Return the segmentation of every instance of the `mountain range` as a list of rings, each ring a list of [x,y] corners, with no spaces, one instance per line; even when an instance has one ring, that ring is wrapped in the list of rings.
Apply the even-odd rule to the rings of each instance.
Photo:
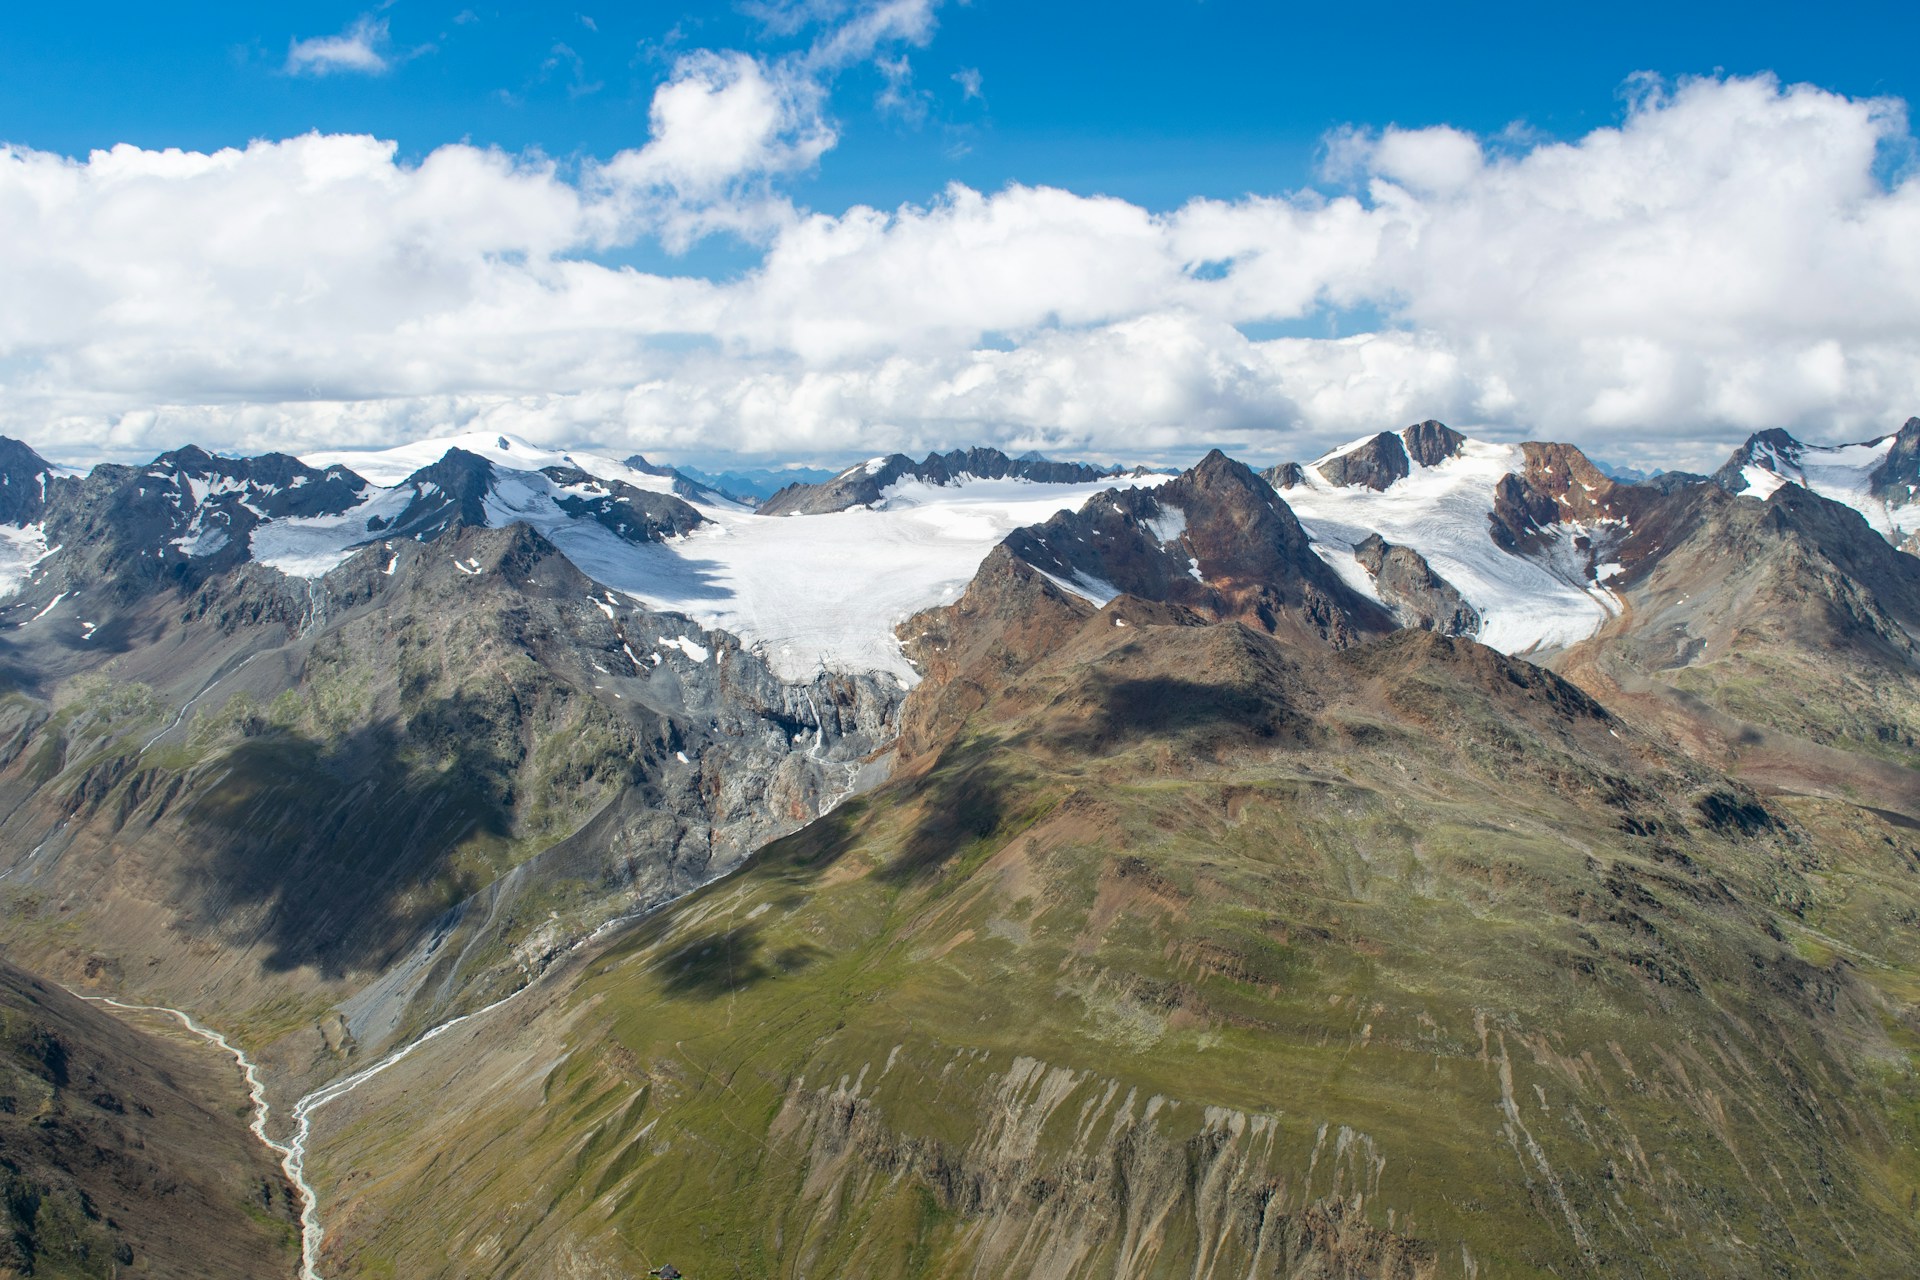
[[[76,1061],[141,1062],[131,1029],[58,989],[180,1012],[224,1034],[260,1077],[264,1146],[238,1138],[207,1163],[153,1139],[150,1165],[177,1169],[222,1257],[258,1256],[257,1274],[830,1276],[1897,1276],[1920,1251],[1920,1003],[1920,418],[1875,441],[1829,449],[1761,431],[1713,474],[1614,479],[1570,444],[1485,442],[1427,421],[1259,472],[1216,451],[1178,474],[967,451],[879,458],[774,490],[490,434],[299,458],[172,451],[143,466],[56,467],[14,440],[0,455],[0,949]],[[227,1068],[212,1045],[167,1044],[199,1061],[191,1088],[144,1088],[153,1127],[188,1125]],[[103,1194],[5,1148],[8,1176],[76,1222]],[[86,1227],[90,1256],[165,1249],[152,1229]],[[42,1040],[8,1014],[15,1057],[54,1106]],[[16,1239],[49,1260],[48,1231],[15,1206]]]

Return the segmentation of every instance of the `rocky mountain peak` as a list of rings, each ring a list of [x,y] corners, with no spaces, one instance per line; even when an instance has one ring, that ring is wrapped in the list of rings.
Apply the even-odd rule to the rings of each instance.
[[[1251,469],[1215,450],[1190,470],[1153,488],[1117,489],[1093,497],[1078,511],[1062,512],[1043,524],[1016,531],[1007,541],[1008,550],[1067,589],[1099,605],[1121,593],[1177,605],[1214,620],[1239,619],[1268,632],[1284,631],[1342,645],[1393,626],[1384,610],[1347,587],[1313,551],[1307,534],[1280,495]]]
[[[1903,503],[1911,502],[1920,483],[1920,417],[1912,417],[1896,432],[1886,457],[1869,475],[1870,492],[1884,501]]]
[[[1344,452],[1317,462],[1314,467],[1331,483],[1341,487],[1363,487],[1382,491],[1411,473],[1411,459],[1399,436],[1389,432],[1382,432]]]
[[[53,473],[52,466],[27,444],[7,437],[0,437],[0,524],[23,526],[39,520],[45,509],[47,482]]]
[[[415,490],[415,498],[393,524],[392,532],[406,535],[435,534],[456,525],[483,527],[487,524],[485,500],[495,482],[494,465],[486,459],[457,447],[449,449],[438,461],[416,471],[404,483]]]
[[[1751,434],[1711,477],[1730,492],[1737,493],[1745,492],[1750,486],[1744,470],[1750,465],[1779,473],[1785,468],[1797,467],[1807,447],[1785,429],[1768,428]]]
[[[1459,453],[1468,438],[1435,420],[1426,420],[1406,428],[1400,433],[1411,459],[1422,466],[1435,466]]]
[[[1381,491],[1411,474],[1412,466],[1433,467],[1459,454],[1468,438],[1437,421],[1425,420],[1395,432],[1382,432],[1354,446],[1314,464],[1317,471],[1331,483],[1341,487],[1364,487]],[[1300,468],[1294,467],[1295,478]]]

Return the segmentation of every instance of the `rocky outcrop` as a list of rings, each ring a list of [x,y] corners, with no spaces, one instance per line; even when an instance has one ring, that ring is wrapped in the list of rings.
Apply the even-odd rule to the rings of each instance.
[[[1503,476],[1496,485],[1494,510],[1490,518],[1492,537],[1503,549],[1516,554],[1540,553],[1562,525],[1596,525],[1629,520],[1652,500],[1652,491],[1617,483],[1600,471],[1577,447],[1567,444],[1526,442],[1522,447],[1525,462],[1521,470]]]
[[[1284,491],[1305,482],[1303,468],[1296,462],[1288,461],[1273,466],[1260,473],[1263,479],[1278,491]]]
[[[1437,421],[1427,420],[1407,427],[1397,433],[1383,432],[1344,451],[1315,463],[1315,468],[1328,482],[1341,487],[1366,487],[1380,492],[1411,474],[1412,466],[1434,467],[1457,455],[1466,443],[1466,437]],[[1284,464],[1267,475],[1276,488],[1284,488],[1301,481],[1300,469],[1294,464]]]
[[[1459,453],[1466,442],[1465,436],[1434,420],[1426,420],[1403,429],[1401,435],[1412,461],[1423,467],[1436,466]]]
[[[1339,487],[1361,486],[1382,491],[1410,474],[1410,460],[1407,449],[1397,435],[1383,432],[1351,449],[1316,463],[1315,467],[1326,480]]]
[[[880,1102],[861,1093],[861,1080],[816,1088],[796,1079],[769,1133],[769,1147],[806,1170],[799,1200],[785,1210],[789,1237],[799,1243],[829,1234],[846,1205],[873,1205],[903,1186],[919,1188],[954,1222],[955,1253],[971,1274],[1067,1280],[1193,1272],[1208,1275],[1311,1276],[1334,1280],[1424,1280],[1437,1274],[1436,1248],[1414,1235],[1375,1226],[1364,1206],[1382,1196],[1389,1165],[1370,1136],[1343,1128],[1297,1148],[1277,1117],[1144,1095],[1120,1081],[1019,1056],[1004,1073],[966,1083],[979,1097],[964,1146],[897,1129]],[[854,1274],[879,1274],[855,1253]]]
[[[1448,635],[1472,636],[1478,633],[1481,622],[1479,615],[1452,585],[1435,573],[1424,557],[1410,548],[1387,543],[1377,534],[1372,534],[1354,547],[1354,558],[1369,572],[1379,593],[1403,625]]]

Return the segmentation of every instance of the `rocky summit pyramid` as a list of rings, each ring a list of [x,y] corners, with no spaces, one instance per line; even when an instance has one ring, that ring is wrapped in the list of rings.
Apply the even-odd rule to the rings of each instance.
[[[481,432],[363,453],[233,458],[191,448],[80,473],[0,440],[0,1009],[12,1073],[0,1094],[10,1273],[75,1275],[1100,1277],[1897,1276],[1920,1254],[1920,564],[1909,523],[1920,420],[1870,443],[1829,448],[1761,432],[1715,476],[1614,480],[1570,444],[1485,442],[1429,420],[1260,472],[1217,451],[1177,474],[971,451],[881,457],[751,505],[674,468]]]

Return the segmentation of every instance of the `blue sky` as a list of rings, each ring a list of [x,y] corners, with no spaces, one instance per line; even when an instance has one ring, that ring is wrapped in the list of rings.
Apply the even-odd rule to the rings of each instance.
[[[0,21],[0,139],[45,161],[20,184],[50,183],[54,160],[99,187],[84,221],[108,224],[128,199],[86,156],[114,145],[207,152],[316,134],[392,140],[392,157],[249,154],[233,189],[314,263],[334,251],[326,218],[295,225],[315,172],[419,188],[433,158],[496,152],[515,170],[545,169],[541,199],[595,207],[447,234],[471,251],[427,273],[454,291],[409,322],[510,336],[514,355],[482,365],[420,350],[386,368],[369,352],[404,350],[360,291],[288,313],[314,340],[292,353],[255,334],[210,332],[203,352],[176,333],[142,329],[116,348],[44,336],[86,322],[63,315],[0,336],[0,417],[51,416],[107,451],[192,429],[235,445],[332,441],[522,415],[525,427],[706,457],[996,441],[1113,454],[1129,439],[1169,451],[1223,441],[1265,455],[1308,452],[1378,414],[1450,413],[1495,435],[1557,432],[1683,462],[1775,420],[1815,435],[1856,433],[1902,410],[1900,312],[1866,333],[1848,315],[1885,311],[1874,296],[1783,332],[1777,316],[1823,255],[1845,257],[1863,289],[1902,287],[1860,242],[1810,249],[1807,270],[1693,326],[1727,329],[1712,352],[1656,315],[1595,314],[1615,350],[1571,392],[1519,385],[1542,360],[1594,361],[1565,302],[1573,276],[1512,297],[1511,324],[1458,303],[1473,290],[1395,247],[1451,221],[1493,260],[1524,234],[1540,275],[1571,251],[1550,244],[1555,142],[1570,145],[1608,191],[1665,186],[1672,160],[1694,184],[1628,239],[1712,246],[1739,199],[1814,156],[1794,217],[1754,233],[1755,272],[1795,246],[1905,208],[1914,139],[1898,108],[1913,97],[1920,16],[1900,6],[1645,5],[1285,6],[1234,1],[1034,5],[995,0],[788,0],[758,5],[522,6],[401,1],[388,5],[12,6]],[[926,266],[1021,284],[1049,261],[1044,234],[1083,243],[1112,233],[1119,266],[1143,233],[1178,240],[1160,291],[1094,303],[1100,272],[1065,273],[1027,303],[907,318],[898,341],[876,339]],[[654,155],[640,180],[608,179],[610,161],[655,142],[657,95],[690,84],[708,104],[759,76],[786,112],[739,166],[693,178]],[[1100,425],[1116,411],[1059,392],[1056,365],[1087,377],[1142,345],[1191,353],[1145,391],[1151,431]],[[172,171],[144,178],[154,219],[180,218],[180,238],[151,246],[186,281],[247,277],[193,237],[207,176]],[[775,427],[731,433],[718,390],[753,382],[779,413],[826,415],[786,441]],[[419,194],[330,216],[396,221],[360,258],[319,274],[344,281],[418,232]],[[1735,387],[1741,327],[1806,378],[1755,398]],[[1345,197],[1373,222],[1362,264],[1345,232],[1301,229],[1313,203]],[[1268,343],[1391,332],[1391,366]],[[866,282],[815,315],[796,312],[802,266]],[[1251,302],[1286,254],[1303,255],[1318,274],[1286,305]],[[1239,220],[1218,260],[1180,259],[1211,232],[1197,200],[1223,201]],[[570,297],[565,322],[502,309],[511,290]],[[891,360],[926,384],[910,403],[866,386]],[[28,265],[70,255],[92,290],[105,289],[96,249],[74,241]],[[168,305],[126,270],[112,316]],[[553,339],[597,325],[626,333],[619,351]],[[239,283],[206,309],[210,327],[249,310]],[[1662,129],[1730,140],[1689,160]],[[1288,227],[1252,230],[1268,197],[1288,202]],[[1817,94],[1824,134],[1809,135],[1795,85]],[[1000,252],[1011,235],[1042,235],[1029,261]],[[1535,305],[1571,346],[1539,348]],[[1636,141],[1630,172],[1604,139],[1623,129]],[[1746,168],[1718,166],[1744,138],[1761,149]],[[568,261],[609,269],[599,284],[564,274]],[[877,231],[847,216],[858,205],[890,215]],[[1454,173],[1459,138],[1472,140],[1471,177]],[[1073,202],[999,196],[1057,187]],[[494,172],[461,189],[483,204],[488,196]],[[1231,306],[1182,292],[1207,280]],[[843,326],[867,336],[823,344],[816,335]],[[1629,383],[1651,377],[1666,391],[1638,398]],[[1397,204],[1380,182],[1407,189],[1420,209]],[[1746,275],[1727,262],[1701,288]],[[986,203],[950,205],[949,183]],[[654,308],[623,331],[623,306]],[[48,287],[55,309],[79,286]],[[519,357],[548,341],[546,364]]]
[[[794,188],[812,206],[923,201],[950,180],[990,190],[1013,180],[1116,195],[1165,210],[1194,197],[1286,190],[1310,181],[1323,135],[1342,124],[1449,125],[1491,135],[1514,123],[1565,138],[1620,118],[1622,83],[1635,71],[1679,75],[1771,73],[1855,96],[1911,96],[1920,71],[1920,7],[1890,5],[1697,4],[1285,5],[1239,0],[1040,4],[979,0],[940,9],[938,35],[925,50],[908,50],[916,89],[928,95],[922,120],[874,109],[885,76],[863,65],[835,84],[834,107],[845,134],[831,161]],[[650,95],[672,69],[672,51],[701,46],[775,52],[805,43],[728,4],[470,5],[402,0],[385,8],[343,3],[13,6],[0,22],[0,139],[73,155],[119,142],[203,150],[307,132],[363,132],[394,139],[414,158],[448,141],[604,157],[645,141]],[[367,13],[387,22],[393,70],[381,75],[288,76],[284,71],[291,41],[344,31]],[[979,98],[952,77],[978,71]]]

